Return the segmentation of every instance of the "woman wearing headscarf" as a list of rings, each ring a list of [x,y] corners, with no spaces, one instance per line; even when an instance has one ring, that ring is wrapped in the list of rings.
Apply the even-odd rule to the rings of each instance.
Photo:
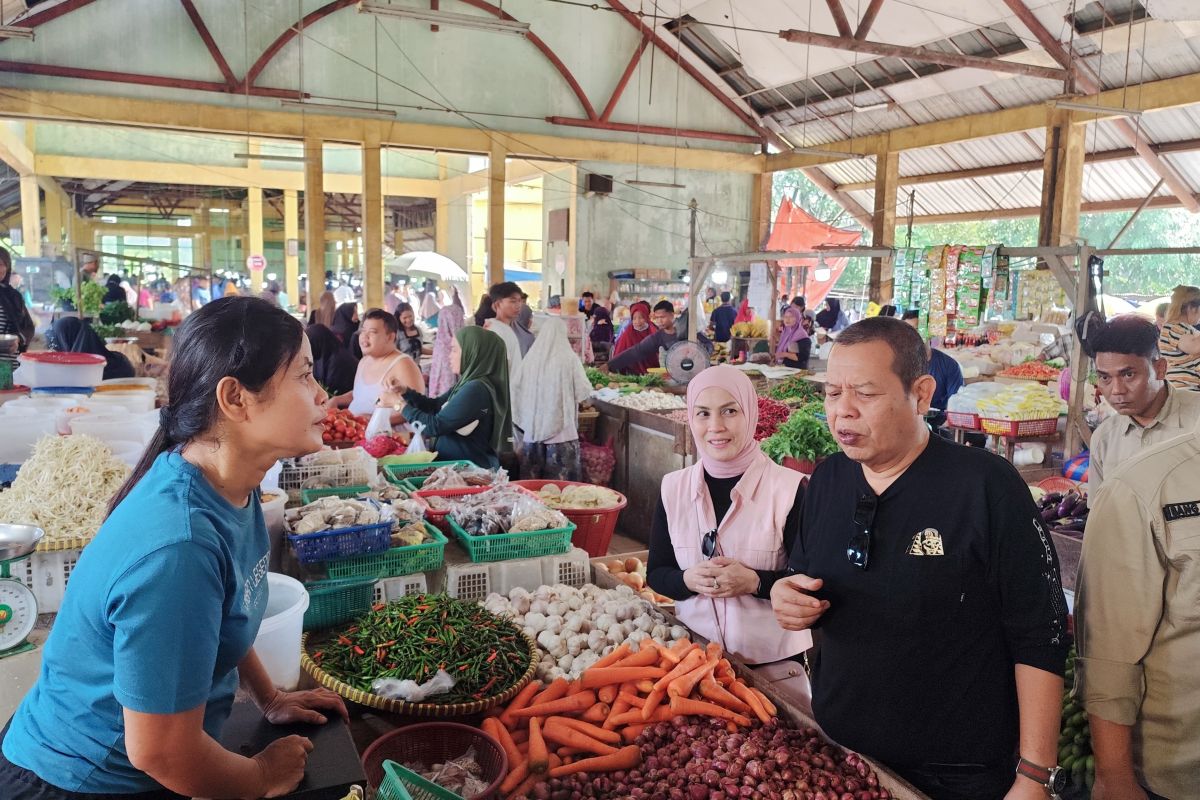
[[[103,341],[87,322],[75,317],[64,317],[54,323],[47,337],[50,348],[55,351],[81,353],[103,356],[107,360],[102,379],[107,380],[135,377],[135,371],[131,362],[125,355],[108,350]]]
[[[594,305],[591,310],[589,336],[593,349],[597,355],[602,355],[606,361],[612,348],[614,338],[614,330],[611,317],[608,310],[598,305]]]
[[[429,397],[413,390],[406,390],[399,394],[400,387],[395,384],[381,396],[380,405],[389,405],[409,422],[421,422],[424,426],[423,434],[431,439],[430,448],[437,451],[440,460],[466,460],[488,469],[496,469],[500,467],[499,453],[511,449],[512,420],[510,414],[507,350],[501,337],[483,328],[471,326],[460,329],[454,340],[450,356],[451,368],[460,375],[459,381],[449,392],[437,397]]]
[[[433,326],[437,325],[440,308],[438,301],[438,293],[435,282],[427,282],[421,297],[419,306],[421,316],[427,325]]]
[[[811,351],[812,342],[808,333],[803,326],[801,314],[795,306],[787,305],[783,313],[783,324],[776,350],[776,363],[781,366],[807,370]]]
[[[423,348],[421,330],[416,326],[415,315],[412,306],[407,303],[401,303],[396,306],[395,316],[399,325],[399,333],[397,339],[397,348],[403,353],[419,363],[422,356]]]
[[[745,323],[753,322],[753,313],[748,302],[748,298],[744,297],[741,301],[735,317],[734,324]]]
[[[21,292],[12,285],[11,255],[8,250],[0,247],[0,333],[18,336],[18,352],[25,352],[35,333],[35,325]],[[8,360],[14,369],[17,367],[16,353],[9,356],[5,353],[0,353],[0,359]]]
[[[344,347],[333,332],[324,325],[315,324],[309,326],[306,331],[312,351],[314,376],[318,383],[332,396],[344,394],[353,390],[358,361],[350,351]]]
[[[542,323],[534,344],[515,372],[512,383],[513,412],[515,425],[523,432],[521,478],[580,481],[582,477],[579,438],[577,424],[579,404],[588,398],[592,389],[580,360],[571,348],[565,323],[561,319],[551,317]]]
[[[438,330],[434,342],[428,386],[430,396],[438,397],[447,392],[453,387],[457,377],[450,363],[451,351],[457,334],[464,324],[464,310],[455,292],[455,301],[442,308],[439,314]]]
[[[835,333],[849,326],[849,321],[841,307],[840,300],[836,298],[826,298],[826,309],[817,313],[816,318],[816,324],[828,332]]]
[[[536,338],[532,330],[533,311],[526,302],[522,306],[512,327],[521,349],[522,359],[528,353],[533,346]]]
[[[688,384],[687,405],[688,422],[699,457],[699,463],[663,477],[660,501],[653,520],[648,561],[648,584],[656,591],[676,600],[676,614],[685,625],[749,664],[762,664],[792,658],[812,646],[809,632],[785,632],[777,622],[771,609],[770,593],[775,581],[785,573],[788,556],[798,533],[804,491],[801,473],[776,465],[762,451],[754,437],[759,409],[751,379],[733,366],[717,366],[704,370]]]
[[[116,274],[110,274],[107,279],[106,284],[106,292],[102,299],[102,303],[125,302],[127,297],[124,289],[121,285],[121,277]]]
[[[357,304],[353,303],[345,303],[337,306],[330,328],[344,345],[349,347],[356,336],[360,323]]]
[[[309,325],[318,324],[326,327],[332,329],[337,308],[336,301],[333,292],[329,291],[325,291],[320,295],[318,307],[313,309],[309,317]]]
[[[631,323],[619,337],[614,345],[610,358],[614,358],[626,350],[631,349],[656,333],[657,329],[650,321],[651,309],[649,304],[644,301],[639,301],[632,304],[630,308],[631,316]],[[625,369],[625,374],[645,375],[647,369],[657,366],[657,358],[646,358]]]

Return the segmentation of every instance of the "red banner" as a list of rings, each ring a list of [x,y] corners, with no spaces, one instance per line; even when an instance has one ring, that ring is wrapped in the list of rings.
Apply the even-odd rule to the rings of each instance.
[[[852,247],[860,242],[861,232],[840,229],[827,224],[813,217],[785,196],[782,201],[765,248],[768,251],[810,251],[822,246]],[[816,309],[838,281],[846,265],[846,258],[825,260],[822,264],[817,258],[780,260],[779,292],[790,297],[802,293],[809,309]],[[801,289],[800,282],[807,266],[807,277]]]

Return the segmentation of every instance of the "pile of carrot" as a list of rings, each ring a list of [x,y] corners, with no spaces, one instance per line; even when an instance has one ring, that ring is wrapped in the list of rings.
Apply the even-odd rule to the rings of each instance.
[[[764,694],[740,681],[718,644],[699,645],[682,638],[670,646],[644,639],[637,653],[625,642],[571,682],[561,678],[546,686],[531,682],[503,710],[498,709],[481,724],[484,731],[499,741],[507,754],[509,770],[500,788],[506,799],[526,795],[541,781],[578,773],[599,773],[634,769],[641,764],[641,751],[634,741],[648,725],[684,716],[702,716],[726,720],[732,730],[750,725],[753,718],[767,723],[778,711]]]

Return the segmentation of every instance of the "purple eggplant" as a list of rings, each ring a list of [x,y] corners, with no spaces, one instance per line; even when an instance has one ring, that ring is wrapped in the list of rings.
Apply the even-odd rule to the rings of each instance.
[[[1087,500],[1081,497],[1074,505],[1069,515],[1072,517],[1086,517],[1088,510]]]
[[[1063,493],[1059,492],[1053,492],[1047,494],[1042,497],[1041,502],[1042,506],[1045,507],[1051,505],[1056,505],[1062,501],[1063,497]]]
[[[1072,491],[1067,493],[1057,507],[1058,517],[1065,517],[1069,516],[1075,504],[1081,498],[1078,493]]]
[[[1040,515],[1042,521],[1048,523],[1057,520],[1060,516],[1057,512],[1057,505],[1051,505],[1041,510]]]

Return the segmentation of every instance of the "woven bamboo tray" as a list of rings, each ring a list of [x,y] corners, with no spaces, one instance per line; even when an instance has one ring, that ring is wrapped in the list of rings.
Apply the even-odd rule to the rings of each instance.
[[[301,666],[315,681],[350,701],[379,710],[418,717],[442,718],[456,716],[466,716],[485,712],[510,700],[534,678],[540,655],[536,642],[516,628],[528,645],[529,663],[527,669],[515,684],[500,694],[467,703],[442,704],[432,703],[412,703],[384,698],[355,688],[326,672],[313,661],[308,651],[309,633],[302,634]]]

